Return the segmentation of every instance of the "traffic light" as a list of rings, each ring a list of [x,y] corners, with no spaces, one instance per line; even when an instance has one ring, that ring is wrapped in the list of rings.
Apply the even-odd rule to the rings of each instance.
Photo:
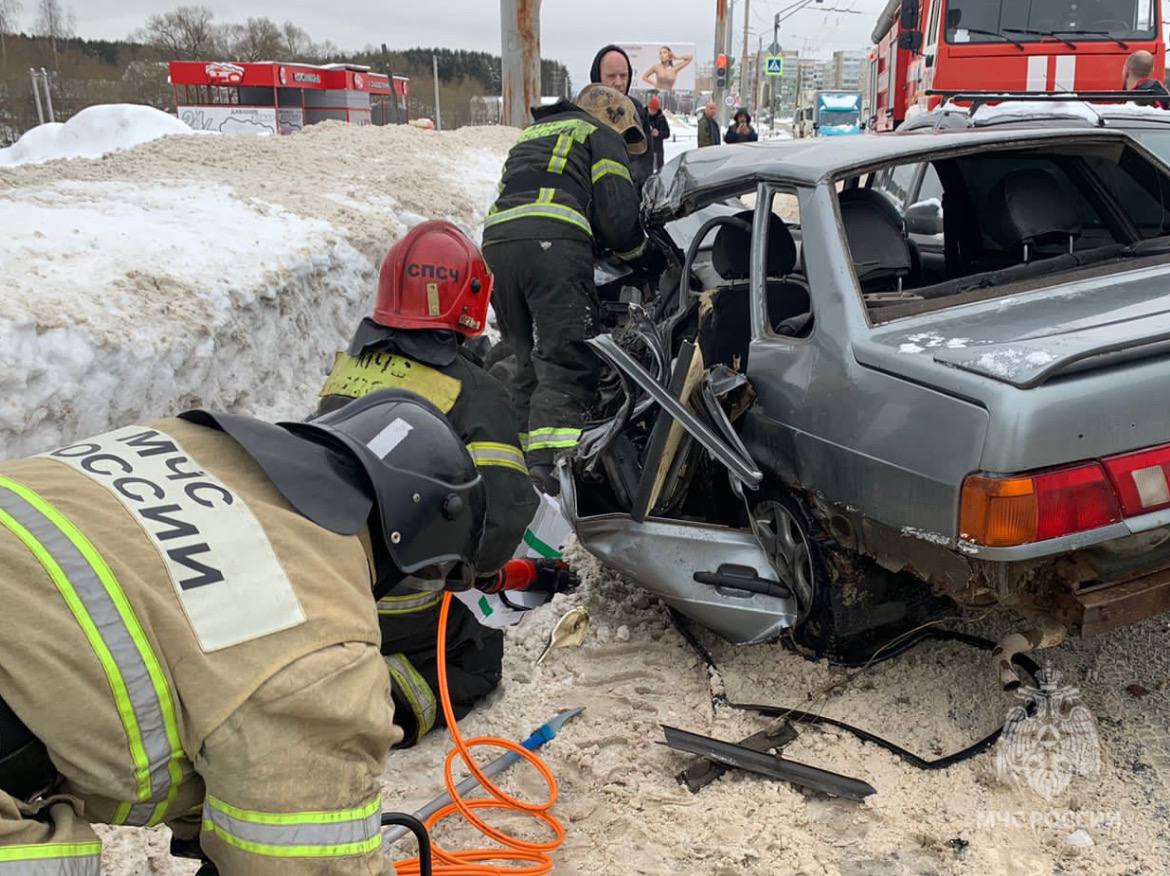
[[[715,74],[715,87],[718,89],[723,89],[727,87],[729,80],[729,60],[726,54],[721,53],[716,57]]]

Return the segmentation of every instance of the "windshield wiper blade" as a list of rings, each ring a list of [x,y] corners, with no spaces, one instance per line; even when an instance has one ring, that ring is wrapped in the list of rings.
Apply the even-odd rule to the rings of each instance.
[[[1129,44],[1125,41],[1105,31],[1075,30],[1060,30],[1052,32],[1055,34],[1066,34],[1090,36],[1098,36],[1105,37],[1115,43],[1124,50],[1128,50]]]
[[[1073,31],[1050,31],[1022,28],[1004,28],[1005,32],[1044,36],[1050,37],[1076,50],[1077,46],[1073,41],[1066,39],[1058,35],[1060,33],[1076,33]]]
[[[997,31],[993,31],[975,28],[956,28],[959,29],[964,29],[969,33],[989,36],[998,37],[1022,50],[1027,50],[1023,43],[1008,36],[1004,33]]]

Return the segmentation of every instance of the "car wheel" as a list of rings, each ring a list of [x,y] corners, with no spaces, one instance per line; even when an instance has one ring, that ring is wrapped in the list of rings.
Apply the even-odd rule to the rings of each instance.
[[[796,503],[789,501],[768,500],[760,503],[753,511],[756,533],[764,547],[775,570],[781,580],[793,590],[800,608],[799,619],[803,621],[812,605],[817,574],[824,566],[814,554],[808,525]]]
[[[779,576],[794,591],[799,603],[798,620],[791,636],[798,648],[815,657],[849,665],[866,663],[876,651],[919,625],[954,612],[953,602],[932,593],[928,585],[907,573],[890,573],[868,558],[843,548],[834,540],[802,501],[786,492],[774,491],[775,498],[761,502],[752,510],[759,535]],[[881,652],[890,656],[896,649]]]

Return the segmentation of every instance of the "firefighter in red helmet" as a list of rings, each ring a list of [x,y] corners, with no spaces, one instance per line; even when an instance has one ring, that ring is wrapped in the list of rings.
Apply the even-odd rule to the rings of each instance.
[[[486,522],[476,562],[478,572],[494,574],[512,590],[520,580],[530,582],[530,588],[554,592],[573,586],[576,580],[562,562],[547,560],[511,560],[539,503],[528,474],[508,390],[486,371],[463,342],[485,331],[493,278],[475,244],[450,222],[434,220],[420,223],[391,248],[382,263],[373,315],[361,321],[346,352],[339,353],[321,392],[318,415],[331,412],[368,393],[387,388],[407,389],[423,396],[443,412],[464,441],[484,481],[487,494]],[[389,669],[398,722],[406,732],[402,745],[411,745],[444,719],[437,706],[436,633],[440,594],[412,591],[403,584],[378,601],[383,653]],[[448,683],[456,716],[461,718],[499,683],[502,666],[502,632],[482,626],[461,602],[453,604],[447,634]]]

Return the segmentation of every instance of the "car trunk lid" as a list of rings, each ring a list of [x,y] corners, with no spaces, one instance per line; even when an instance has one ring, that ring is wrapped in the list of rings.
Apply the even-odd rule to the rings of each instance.
[[[916,379],[941,365],[956,368],[1023,389],[1039,386],[1058,376],[1107,367],[1134,359],[1170,354],[1170,267],[1160,265],[1046,289],[988,300],[893,322],[853,345],[858,362]]]

